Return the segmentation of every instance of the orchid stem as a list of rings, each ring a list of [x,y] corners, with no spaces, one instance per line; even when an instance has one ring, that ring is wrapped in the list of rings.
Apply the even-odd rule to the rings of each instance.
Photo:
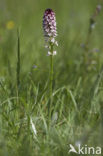
[[[50,97],[52,97],[53,89],[53,45],[51,45],[51,49],[50,62]]]
[[[52,93],[53,95],[53,72],[54,74],[53,69],[53,45],[51,43],[51,49],[50,62],[50,99],[49,112],[50,117],[51,115],[51,109],[53,100],[52,95],[53,97]]]

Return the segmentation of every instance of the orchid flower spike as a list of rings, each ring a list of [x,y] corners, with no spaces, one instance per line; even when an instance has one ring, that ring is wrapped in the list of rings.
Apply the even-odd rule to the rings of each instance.
[[[52,9],[46,9],[44,13],[43,20],[43,28],[45,41],[46,45],[45,46],[48,50],[49,52],[50,50],[50,45],[54,45],[53,46],[55,45],[58,46],[58,44],[55,38],[57,37],[57,32],[56,23],[56,19],[55,14]],[[55,51],[53,54],[54,56]]]

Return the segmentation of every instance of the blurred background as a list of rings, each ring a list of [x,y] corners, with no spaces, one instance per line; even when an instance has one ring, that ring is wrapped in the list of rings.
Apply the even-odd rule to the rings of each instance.
[[[17,49],[17,27],[20,32],[20,36],[21,62],[22,74],[26,75],[35,64],[40,69],[36,74],[35,80],[36,79],[40,81],[40,75],[42,75],[42,78],[45,77],[46,73],[44,75],[44,70],[48,70],[48,62],[49,60],[47,56],[47,52],[44,47],[44,41],[42,27],[42,22],[43,14],[46,8],[51,8],[55,11],[57,20],[58,39],[59,45],[57,50],[58,54],[55,58],[55,67],[56,73],[60,72],[59,69],[61,70],[63,76],[68,78],[66,73],[68,68],[68,73],[72,66],[70,65],[76,66],[77,69],[80,65],[81,57],[83,53],[83,49],[79,46],[85,43],[87,36],[90,22],[90,18],[93,14],[96,8],[96,5],[101,3],[103,1],[95,0],[78,0],[78,2],[75,0],[70,1],[70,0],[66,1],[66,0],[61,1],[57,0],[24,0],[20,1],[18,0],[12,1],[14,0],[0,0],[0,67],[1,67],[0,71],[0,75],[10,74],[8,72],[8,68],[13,71],[13,78],[15,74],[16,63]],[[102,30],[103,26],[102,17],[102,13],[96,18],[96,28],[92,34],[91,41],[91,49],[101,49],[103,36],[103,32]],[[69,74],[69,79],[73,77]],[[63,77],[58,77],[62,81]],[[98,56],[99,55],[103,56],[99,52]],[[65,79],[64,80],[66,83]]]

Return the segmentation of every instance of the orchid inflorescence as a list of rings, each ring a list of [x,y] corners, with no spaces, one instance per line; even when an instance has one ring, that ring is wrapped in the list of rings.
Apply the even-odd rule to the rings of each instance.
[[[56,38],[57,34],[56,25],[56,19],[55,14],[52,9],[46,9],[43,17],[43,28],[44,32],[45,42],[46,43],[45,48],[49,49],[48,50],[48,55],[56,55],[56,51],[51,51],[51,46],[55,46],[54,45],[58,46],[58,44],[55,38]]]

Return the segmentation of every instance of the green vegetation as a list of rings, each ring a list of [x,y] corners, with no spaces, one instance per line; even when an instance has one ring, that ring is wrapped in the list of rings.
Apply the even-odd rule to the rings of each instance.
[[[103,5],[103,0],[97,0],[52,0],[0,0],[0,156],[61,156],[76,155],[72,153],[68,153],[70,148],[69,144],[74,145],[77,149],[76,145],[79,141],[84,146],[86,145],[94,147],[98,146],[103,147],[103,9],[94,17],[96,11],[96,7],[98,4]],[[51,117],[47,108],[50,104],[49,81],[49,71],[50,59],[44,46],[44,40],[42,28],[42,20],[43,14],[46,8],[52,8],[56,14],[58,36],[57,38],[59,45],[57,48],[57,55],[53,57],[54,65],[54,73],[53,90],[51,112]],[[90,19],[94,19],[95,28],[90,30],[91,26]]]

